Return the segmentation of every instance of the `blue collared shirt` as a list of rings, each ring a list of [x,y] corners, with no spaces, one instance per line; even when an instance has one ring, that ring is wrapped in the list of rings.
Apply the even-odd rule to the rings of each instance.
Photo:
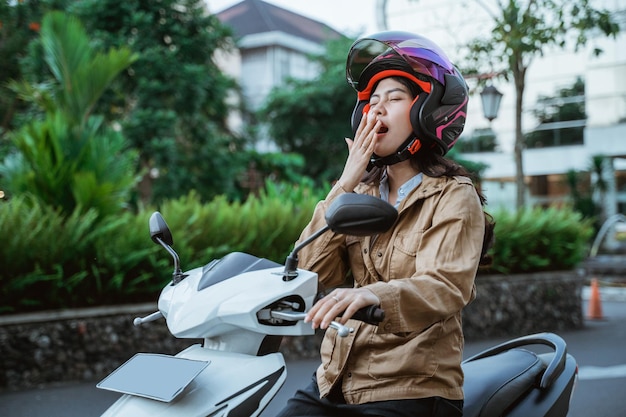
[[[394,205],[397,209],[403,199],[415,188],[422,182],[423,174],[419,173],[410,179],[401,186],[398,191],[397,199]],[[389,201],[389,189],[388,178],[386,170],[381,179],[379,187],[380,195],[382,200]]]

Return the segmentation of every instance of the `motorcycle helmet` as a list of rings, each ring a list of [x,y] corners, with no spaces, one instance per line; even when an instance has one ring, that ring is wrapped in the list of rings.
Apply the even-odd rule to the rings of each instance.
[[[407,32],[393,31],[385,31],[360,38],[351,45],[346,64],[346,75],[348,83],[357,91],[357,100],[351,119],[353,134],[357,129],[364,113],[368,111],[370,95],[379,80],[392,76],[398,76],[407,78],[417,85],[420,92],[410,107],[409,116],[414,133],[400,146],[395,154],[382,158],[376,155],[372,156],[371,164],[378,166],[390,165],[407,159],[421,149],[429,149],[443,156],[452,148],[459,137],[465,125],[468,96],[468,86],[459,71],[436,44],[422,36]]]

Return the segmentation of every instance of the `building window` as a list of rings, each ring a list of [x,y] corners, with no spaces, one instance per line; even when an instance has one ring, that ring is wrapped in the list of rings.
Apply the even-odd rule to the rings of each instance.
[[[584,130],[586,123],[584,81],[579,77],[572,86],[563,88],[554,96],[540,96],[532,112],[539,122],[537,127],[525,135],[526,148],[537,148],[561,146],[580,145],[584,144]]]
[[[462,135],[456,145],[457,149],[462,153],[494,152],[498,150],[498,142],[494,131],[490,128],[475,129],[470,135]]]

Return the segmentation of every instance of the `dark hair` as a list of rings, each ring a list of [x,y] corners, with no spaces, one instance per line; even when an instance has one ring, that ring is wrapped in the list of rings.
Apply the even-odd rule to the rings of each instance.
[[[475,183],[477,179],[475,175],[458,163],[439,154],[426,149],[421,149],[409,159],[412,166],[425,175],[431,177],[447,177],[462,176],[469,177]],[[492,216],[488,213],[484,211],[485,219],[485,230],[480,262],[480,267],[488,267],[492,262],[492,257],[487,253],[495,241],[494,231],[495,227],[495,222]],[[370,171],[366,171],[362,177],[361,181],[369,185],[379,185],[384,170],[382,167],[373,167]],[[404,85],[409,89],[413,99],[422,91],[419,86],[407,78],[401,77],[390,77]],[[482,207],[486,205],[486,198],[475,184],[474,187],[479,197]]]

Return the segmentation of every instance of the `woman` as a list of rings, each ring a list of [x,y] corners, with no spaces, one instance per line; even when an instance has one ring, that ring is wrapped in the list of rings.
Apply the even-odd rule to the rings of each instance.
[[[346,139],[349,153],[342,175],[325,199],[317,205],[311,221],[299,239],[304,239],[323,226],[325,210],[333,199],[343,193],[354,192],[379,196],[397,207],[400,216],[390,231],[371,237],[354,237],[327,233],[299,252],[300,266],[318,272],[321,285],[327,288],[340,287],[350,274],[354,282],[353,288],[336,288],[313,306],[306,318],[314,328],[327,329],[333,319],[345,323],[359,308],[378,304],[387,314],[378,327],[355,321],[348,323],[356,331],[343,339],[331,330],[327,331],[321,346],[322,362],[310,386],[297,392],[279,416],[461,416],[463,405],[463,376],[461,366],[463,343],[461,311],[475,296],[474,277],[490,243],[492,227],[482,209],[484,199],[468,177],[467,171],[443,156],[454,144],[463,129],[468,97],[466,84],[460,74],[436,45],[421,36],[402,32],[383,32],[356,41],[350,51],[347,63],[347,81],[357,90],[358,99],[352,117],[354,140]]]

